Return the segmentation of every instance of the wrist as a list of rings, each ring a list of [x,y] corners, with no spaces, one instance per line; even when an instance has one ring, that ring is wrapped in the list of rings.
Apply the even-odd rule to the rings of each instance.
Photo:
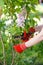
[[[39,34],[40,36],[39,40],[42,41],[43,39],[43,34],[39,33],[41,34]]]

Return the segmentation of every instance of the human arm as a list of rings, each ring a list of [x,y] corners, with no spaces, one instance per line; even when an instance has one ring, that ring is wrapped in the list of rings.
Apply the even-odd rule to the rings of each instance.
[[[25,49],[30,47],[34,45],[39,43],[39,42],[43,40],[43,28],[42,31],[37,35],[32,38],[26,42],[21,44],[14,45],[13,47],[16,51],[20,53],[24,51]]]
[[[42,34],[43,29],[39,34],[35,36],[25,43],[26,47],[30,47],[34,45],[39,43],[39,42],[43,40],[43,32]]]
[[[43,23],[42,25],[39,25],[34,27],[36,32],[39,31],[40,32],[43,27]]]

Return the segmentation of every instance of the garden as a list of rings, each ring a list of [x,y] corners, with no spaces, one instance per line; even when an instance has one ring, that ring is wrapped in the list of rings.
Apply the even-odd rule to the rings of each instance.
[[[30,29],[32,27],[33,28],[38,25],[37,19],[40,23],[40,18],[43,17],[43,9],[42,10],[41,7],[42,6],[42,9],[43,8],[43,7],[43,6],[42,4],[40,7],[40,8],[38,6],[39,6],[39,0],[0,0],[0,65],[43,65],[43,41],[40,42],[40,43],[33,46],[27,49],[21,53],[16,52],[13,48],[14,45],[22,43],[21,44],[24,42],[26,42],[30,39],[32,38],[30,37],[33,37],[35,32],[32,32],[32,30],[30,34]],[[26,34],[28,34],[26,38],[24,38],[26,32]]]

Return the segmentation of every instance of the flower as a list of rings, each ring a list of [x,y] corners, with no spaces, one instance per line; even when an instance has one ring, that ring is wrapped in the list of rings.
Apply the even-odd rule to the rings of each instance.
[[[26,37],[27,35],[26,31],[24,31],[24,35],[22,36]]]
[[[29,33],[34,33],[35,31],[36,30],[32,27],[30,27],[29,31],[31,32]]]
[[[24,16],[23,16],[20,14],[17,15],[17,21],[16,19],[17,26],[22,27],[24,27],[24,23],[25,19]]]
[[[27,42],[29,39],[31,35],[30,33],[26,33],[26,31],[24,31],[24,33],[22,37],[22,42]]]
[[[10,19],[6,21],[5,22],[6,26],[10,25],[13,21],[14,20]]]
[[[18,27],[24,27],[26,25],[24,24],[27,14],[27,12],[25,6],[21,9],[23,10],[18,14],[17,13],[17,18],[16,22]]]

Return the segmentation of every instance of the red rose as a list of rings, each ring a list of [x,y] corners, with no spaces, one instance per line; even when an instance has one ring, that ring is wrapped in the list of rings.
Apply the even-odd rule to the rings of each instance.
[[[27,35],[25,30],[24,33],[23,37],[26,37]]]
[[[22,42],[27,42],[28,40],[28,38],[24,38],[26,39],[22,39]]]
[[[36,30],[32,27],[28,30],[32,33],[36,32],[34,31]]]
[[[26,37],[23,36],[22,41],[23,42],[27,42],[29,39],[31,35],[30,33],[26,33]]]

